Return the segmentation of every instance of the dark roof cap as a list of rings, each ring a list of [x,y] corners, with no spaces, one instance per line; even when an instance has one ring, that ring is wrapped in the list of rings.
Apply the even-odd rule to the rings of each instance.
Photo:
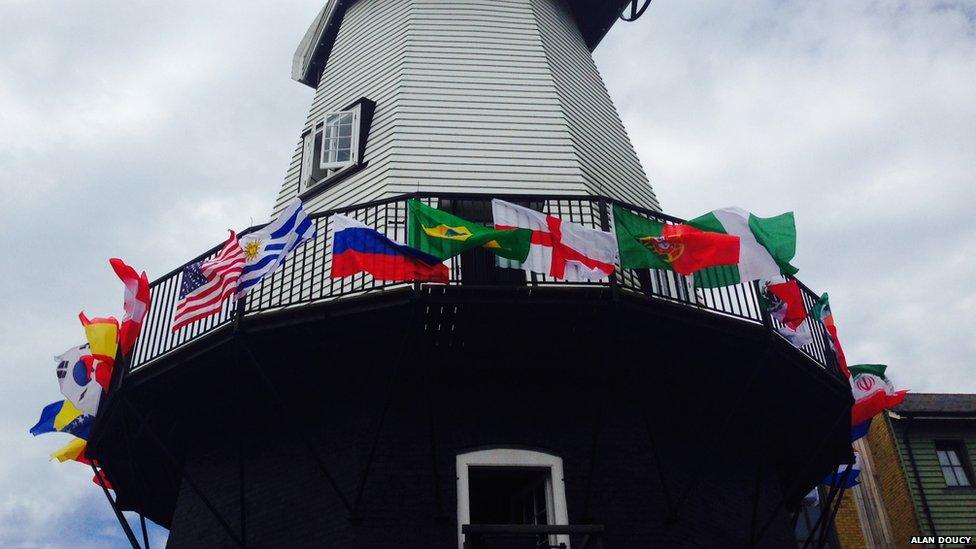
[[[310,26],[293,57],[292,78],[313,88],[318,85],[317,77],[324,68],[330,54],[344,14],[347,8],[357,0],[328,0]],[[567,0],[589,50],[593,51],[618,18],[629,0]]]
[[[958,416],[976,416],[976,394],[913,393],[908,393],[903,403],[893,410],[900,415],[935,415]]]

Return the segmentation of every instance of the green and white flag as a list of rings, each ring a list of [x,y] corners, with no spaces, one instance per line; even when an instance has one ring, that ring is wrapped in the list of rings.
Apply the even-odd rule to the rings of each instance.
[[[716,210],[687,222],[691,226],[707,231],[736,235],[740,240],[739,265],[712,267],[698,271],[694,276],[695,286],[701,288],[713,288],[757,280],[768,280],[783,275],[792,275],[799,271],[788,262],[795,256],[796,234],[793,212],[789,212],[770,218],[761,218],[739,208],[732,207]]]

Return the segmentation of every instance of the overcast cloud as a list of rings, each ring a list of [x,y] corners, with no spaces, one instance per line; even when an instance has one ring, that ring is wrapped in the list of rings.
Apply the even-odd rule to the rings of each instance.
[[[971,212],[976,203],[976,4],[970,2],[655,1],[641,21],[618,24],[597,51],[597,61],[665,211],[685,218],[734,204],[766,216],[793,209],[798,221],[800,277],[815,290],[828,290],[850,362],[886,362],[897,385],[918,391],[975,392],[973,318],[976,313],[976,229]],[[0,547],[127,546],[109,508],[83,466],[48,462],[47,454],[68,440],[57,434],[34,439],[27,433],[43,405],[59,399],[51,357],[83,339],[76,313],[119,314],[121,290],[105,259],[116,255],[158,276],[222,239],[227,226],[241,228],[267,218],[311,99],[312,90],[289,80],[292,51],[324,0],[141,2],[110,0],[0,0],[0,236],[2,240],[0,334],[4,384],[0,411]],[[166,532],[155,530],[157,546]]]

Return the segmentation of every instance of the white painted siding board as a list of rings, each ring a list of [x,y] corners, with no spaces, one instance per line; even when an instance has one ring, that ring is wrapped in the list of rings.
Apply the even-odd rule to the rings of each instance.
[[[656,198],[589,52],[566,4],[561,0],[532,0],[561,101],[571,125],[571,133],[578,151],[589,192],[608,195],[654,209],[659,209]]]
[[[328,111],[337,110],[364,96],[377,104],[364,158],[369,166],[309,200],[306,208],[316,211],[418,190],[514,193],[591,193],[602,187],[606,193],[644,205],[657,206],[650,187],[571,15],[555,0],[359,0],[347,10],[314,98],[303,131]],[[299,141],[279,194],[275,212],[299,192],[301,145]],[[598,159],[583,158],[587,154],[598,154]],[[596,102],[585,99],[596,92]]]

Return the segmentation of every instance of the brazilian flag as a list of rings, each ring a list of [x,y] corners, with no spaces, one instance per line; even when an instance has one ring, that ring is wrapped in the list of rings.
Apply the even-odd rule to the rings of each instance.
[[[527,229],[518,229],[496,230],[474,222],[468,221],[443,211],[428,206],[412,198],[408,203],[408,245],[444,260],[476,247],[485,247],[501,257],[521,262],[526,260],[530,248],[531,231]]]

